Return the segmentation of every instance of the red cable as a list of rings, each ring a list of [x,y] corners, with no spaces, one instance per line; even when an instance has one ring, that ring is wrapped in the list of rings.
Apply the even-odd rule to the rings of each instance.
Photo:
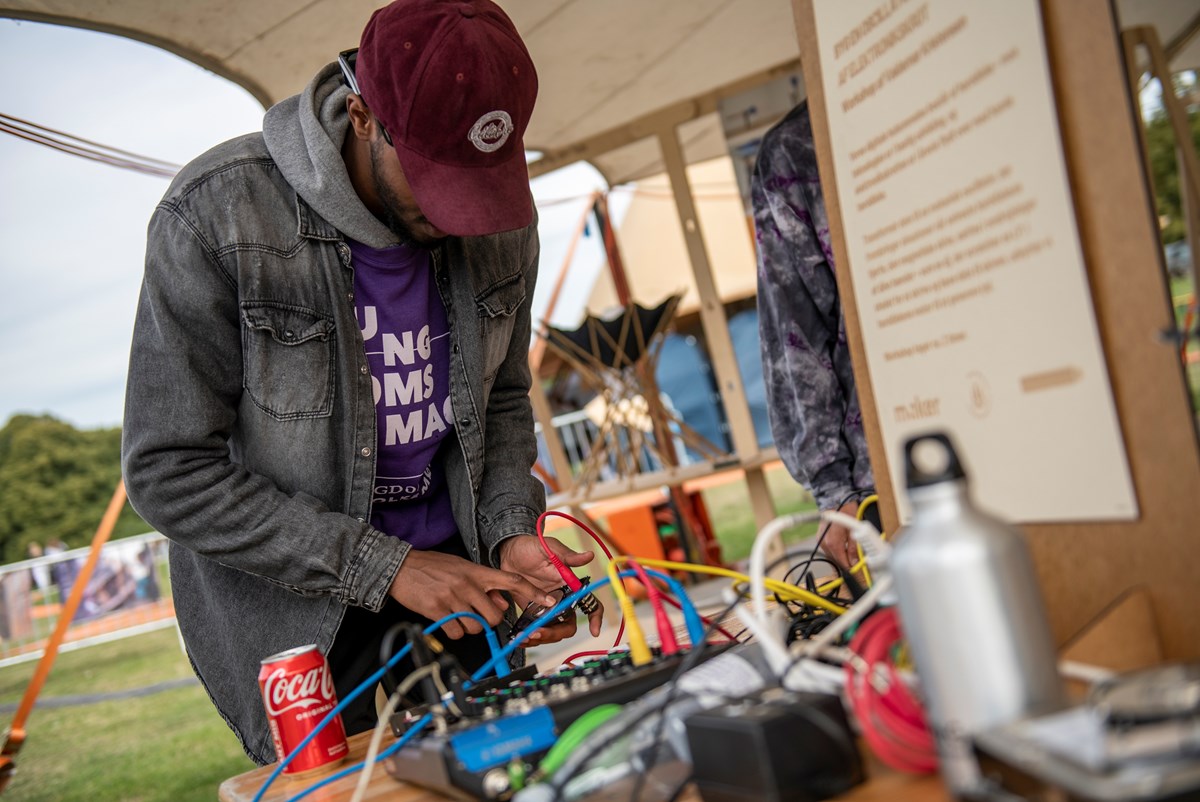
[[[555,510],[547,510],[538,517],[536,524],[536,534],[543,549],[548,559],[558,572],[566,585],[576,592],[582,588],[583,584],[575,575],[549,547],[543,532],[546,519],[554,516],[561,517],[576,525],[589,535],[597,543],[608,559],[612,561],[613,555],[593,530],[585,524],[572,516]],[[625,627],[625,621],[622,613],[619,624],[618,631],[613,646],[618,646],[621,642]]]
[[[846,688],[848,699],[868,744],[885,763],[898,770],[913,773],[927,773],[936,770],[937,764],[935,743],[919,703],[894,669],[890,656],[893,648],[902,638],[895,609],[885,609],[862,621],[849,646],[866,665],[865,670],[859,670],[851,663],[846,664]],[[870,678],[879,666],[886,668],[888,683],[887,692],[881,692],[872,685]]]
[[[719,632],[731,642],[737,642],[737,637],[721,626],[717,626],[715,630]],[[681,604],[670,596],[666,595],[662,597],[664,601],[681,610],[683,609]],[[707,626],[712,626],[712,619],[698,614],[702,622]]]
[[[649,601],[653,610],[657,626],[663,655],[673,655],[679,651],[679,645],[674,633],[672,625],[667,615],[662,602],[663,595],[642,566],[634,558],[629,558],[628,562],[634,570],[646,590]]]
[[[570,656],[563,661],[564,664],[569,664],[582,657],[607,655],[611,652],[607,650],[591,650],[587,651],[581,651]]]

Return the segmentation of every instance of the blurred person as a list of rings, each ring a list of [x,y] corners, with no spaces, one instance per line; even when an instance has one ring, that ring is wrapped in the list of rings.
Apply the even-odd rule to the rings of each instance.
[[[77,558],[60,558],[50,564],[50,570],[53,583],[58,589],[60,603],[65,603],[70,595],[81,567],[81,561]],[[67,552],[67,547],[61,539],[55,538],[48,542],[45,551],[47,557],[57,557]]]
[[[30,570],[35,587],[43,593],[49,590],[52,583],[49,567],[46,562],[39,562],[32,566]],[[27,551],[30,559],[40,560],[46,552],[40,542],[34,541],[28,544]]]
[[[532,534],[545,504],[544,488],[531,472],[536,453],[527,356],[539,246],[522,140],[538,91],[535,69],[514,25],[490,0],[397,0],[373,14],[357,48],[321,70],[303,92],[269,109],[261,132],[230,141],[197,158],[178,175],[151,219],[145,273],[133,339],[124,426],[123,465],[131,503],[143,517],[170,539],[171,577],[179,624],[196,672],[249,755],[261,764],[275,759],[256,676],[263,657],[313,642],[329,659],[340,699],[380,666],[380,641],[395,622],[427,623],[454,612],[474,612],[498,626],[514,601],[550,604],[562,581]],[[469,671],[489,658],[478,622],[458,618],[439,633]],[[373,694],[365,693],[342,714],[348,734],[374,726]],[[574,635],[574,619],[539,631],[542,644]],[[572,567],[593,559],[551,540],[551,547]],[[589,623],[598,635],[602,610]]]
[[[759,328],[770,423],[778,452],[792,477],[809,490],[820,509],[856,515],[861,499],[871,493],[874,485],[834,270],[834,261],[807,105],[804,100],[764,135],[753,172],[751,194],[757,242]],[[846,527],[834,524],[823,529],[822,549],[843,569],[857,562],[857,548]]]

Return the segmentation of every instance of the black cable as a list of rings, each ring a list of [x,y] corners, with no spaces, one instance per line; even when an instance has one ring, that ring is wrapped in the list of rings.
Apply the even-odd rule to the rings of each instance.
[[[817,555],[832,525],[832,522],[826,522],[819,535],[816,543],[808,559],[804,564],[805,570],[817,557]],[[847,503],[857,498],[863,498],[874,493],[874,489],[859,489],[850,492],[842,499],[834,509],[839,509]]]
[[[707,641],[714,634],[724,618],[731,613],[741,601],[740,597],[730,604],[718,614],[711,618],[699,644],[695,643],[666,684],[671,686],[661,704],[657,705],[660,712],[660,725],[663,720],[663,714],[668,706],[673,702],[679,679],[697,664],[703,651],[708,645]],[[588,753],[576,764],[579,768],[586,766],[589,761],[619,740],[629,735],[629,730],[625,728],[618,728],[612,734],[596,743],[587,745]],[[574,773],[560,777],[557,772],[549,782],[553,793],[552,802],[561,802],[562,792],[573,777]],[[657,742],[659,734],[656,730],[653,742]],[[640,792],[640,784],[634,788],[635,793]],[[586,748],[581,744],[580,749]]]
[[[742,600],[737,599],[723,610],[719,615],[713,618],[701,640],[701,648],[692,650],[681,664],[669,682],[670,687],[650,741],[650,751],[646,764],[638,775],[630,796],[630,802],[636,802],[641,793],[647,777],[657,763],[658,755],[661,750],[659,744],[665,725],[667,713],[678,689],[679,679],[696,665],[708,640],[716,630],[718,622],[731,613]],[[775,567],[786,558],[780,558],[772,563],[767,570]]]
[[[688,771],[674,789],[669,797],[667,797],[666,802],[676,802],[690,783],[694,775],[694,772]]]

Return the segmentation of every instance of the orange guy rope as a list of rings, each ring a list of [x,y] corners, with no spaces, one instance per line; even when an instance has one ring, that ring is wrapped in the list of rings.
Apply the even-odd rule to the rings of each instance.
[[[67,630],[81,602],[85,589],[98,562],[102,547],[108,540],[126,501],[126,492],[123,480],[120,480],[93,538],[89,555],[74,584],[70,595],[58,618],[55,630],[49,640],[19,707],[5,735],[4,743],[0,753],[0,794],[6,789],[16,769],[14,758],[23,745],[26,737],[24,726],[34,706],[56,657]]]

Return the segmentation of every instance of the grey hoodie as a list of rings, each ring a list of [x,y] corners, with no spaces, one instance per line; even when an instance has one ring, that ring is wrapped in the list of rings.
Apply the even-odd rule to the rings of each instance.
[[[250,756],[260,764],[276,759],[256,679],[262,658],[309,642],[328,652],[348,604],[379,611],[410,546],[369,526],[376,440],[374,398],[352,300],[353,278],[345,235],[379,248],[396,237],[367,211],[351,187],[339,149],[348,123],[336,67],[323,69],[303,93],[269,110],[264,133],[242,136],[201,155],[179,173],[151,219],[128,377],[122,454],[129,499],[141,515],[171,540],[171,578],[178,622],[196,673]],[[538,249],[535,225],[489,237],[447,239],[433,254],[435,277],[451,326],[450,388],[458,447],[443,449],[455,519],[468,551],[478,562],[490,560],[502,539],[531,531],[545,503],[544,488],[529,472],[536,456],[527,355]]]
[[[346,99],[349,93],[336,63],[322,69],[301,94],[285,99],[268,110],[264,118],[263,137],[267,148],[286,180],[315,212],[348,237],[375,248],[383,248],[397,243],[397,237],[363,205],[351,183],[340,151],[349,126]]]

